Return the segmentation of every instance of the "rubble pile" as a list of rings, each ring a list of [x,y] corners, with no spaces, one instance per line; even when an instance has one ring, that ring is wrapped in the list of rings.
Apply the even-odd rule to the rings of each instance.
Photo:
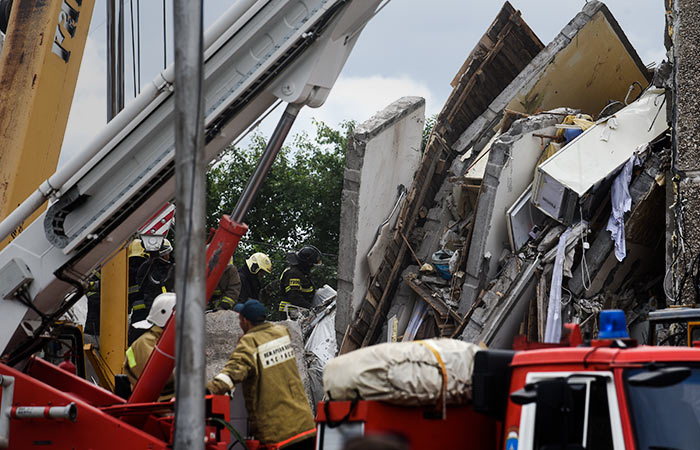
[[[644,342],[644,322],[649,311],[665,305],[664,285],[665,189],[671,157],[667,91],[670,69],[665,63],[654,72],[645,66],[604,4],[592,0],[545,49],[524,58],[518,73],[505,73],[496,59],[503,54],[511,56],[527,35],[532,43],[539,42],[522,20],[506,29],[503,19],[505,10],[510,20],[519,15],[507,4],[458,74],[453,92],[437,119],[381,264],[363,288],[367,292],[342,336],[341,353],[374,343],[449,336],[498,348],[511,348],[515,335],[532,342],[560,342],[563,322],[578,322],[589,336],[597,335],[597,313],[604,308],[625,309],[633,335]],[[502,37],[519,29],[518,45]],[[484,90],[472,89],[477,85],[492,89],[486,101]],[[496,90],[491,80],[503,83]]]
[[[208,312],[205,316],[206,350],[206,380],[212,379],[222,370],[243,334],[239,324],[238,314],[231,310],[221,310],[214,312]],[[286,320],[277,323],[287,328],[295,354],[300,376],[310,403],[312,398],[312,385],[304,356],[304,339],[300,324],[293,320]]]

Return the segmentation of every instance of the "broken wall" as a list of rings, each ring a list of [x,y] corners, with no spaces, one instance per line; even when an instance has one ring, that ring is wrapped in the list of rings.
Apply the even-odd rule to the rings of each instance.
[[[418,97],[403,97],[355,128],[347,149],[341,209],[341,229],[339,247],[338,280],[338,295],[336,321],[336,330],[341,338],[366,291],[370,272],[367,257],[377,238],[383,236],[384,241],[391,237],[387,232],[393,228],[407,188],[411,183],[421,157],[421,146],[425,117],[425,99]],[[379,248],[385,243],[377,242]]]
[[[676,303],[689,304],[700,303],[692,283],[694,261],[700,257],[700,228],[696,224],[700,222],[700,148],[700,88],[697,81],[700,70],[700,59],[698,55],[700,48],[700,4],[693,0],[666,1],[667,11],[672,14],[667,15],[667,39],[671,37],[675,76],[669,78],[674,84],[674,97],[672,103],[675,110],[672,126],[675,131],[675,149],[672,171],[667,178],[674,181],[669,186],[666,203],[673,216],[668,218],[668,243],[667,265],[672,274],[667,283],[670,296]]]
[[[424,211],[433,207],[435,195],[449,174],[449,170],[456,155],[453,146],[460,135],[488,106],[499,94],[542,49],[543,45],[513,7],[507,1],[496,18],[467,59],[452,83],[454,88],[438,117],[406,201],[400,213],[396,228],[375,276],[371,278],[368,289],[342,342],[340,354],[374,342],[382,326],[410,251],[406,238],[410,238]]]
[[[577,109],[596,118],[610,100],[624,101],[630,85],[636,82],[642,87],[647,87],[649,74],[644,65],[608,9],[603,3],[592,1],[586,4],[581,12],[574,17],[554,39],[515,79],[491,104],[487,110],[464,131],[454,146],[457,151],[465,151],[494,133],[506,110],[525,112],[554,109],[563,106]],[[483,272],[484,254],[470,252],[466,268],[466,276],[460,300],[460,311],[467,311],[485,285],[486,277]],[[501,252],[496,252],[491,258],[498,258]],[[493,273],[490,261],[487,271]]]
[[[359,347],[371,344],[377,338],[392,302],[393,296],[410,253],[406,238],[411,238],[423,212],[433,206],[435,195],[449,174],[449,170],[456,155],[453,145],[462,132],[478,117],[499,94],[541,50],[543,45],[513,7],[507,1],[496,18],[467,59],[452,83],[454,88],[438,116],[419,168],[400,214],[394,234],[384,254],[376,275],[371,278],[365,295],[342,342],[340,353],[344,353]]]

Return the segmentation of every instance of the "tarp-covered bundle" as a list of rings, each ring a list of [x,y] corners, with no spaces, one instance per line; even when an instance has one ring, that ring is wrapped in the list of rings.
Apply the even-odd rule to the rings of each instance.
[[[448,404],[463,404],[471,399],[471,378],[473,370],[474,355],[480,348],[476,345],[453,339],[431,339],[423,341],[381,344],[356,350],[331,360],[326,366],[323,377],[324,392],[333,400],[352,400],[356,398],[367,400],[381,400],[396,404],[407,405],[432,405],[441,400],[444,380],[443,373],[447,376],[446,399]]]

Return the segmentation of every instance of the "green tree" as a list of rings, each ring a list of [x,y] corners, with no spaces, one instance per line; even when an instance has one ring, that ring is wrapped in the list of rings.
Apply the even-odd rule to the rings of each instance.
[[[282,270],[287,266],[286,253],[307,244],[315,245],[323,254],[323,266],[314,270],[314,278],[317,285],[328,284],[335,288],[337,275],[337,260],[340,220],[340,207],[347,140],[354,127],[354,122],[343,122],[337,130],[321,122],[314,122],[316,129],[313,137],[304,132],[296,135],[290,140],[290,144],[282,148],[245,220],[250,228],[242,240],[234,257],[234,262],[239,268],[249,254],[259,251],[269,254],[273,263],[273,274],[267,276],[265,283],[279,280]],[[266,138],[259,134],[254,134],[247,149],[232,148],[226,150],[219,161],[212,165],[207,175],[207,225],[216,229],[221,216],[231,212],[266,145]],[[269,294],[267,302],[273,309],[278,300],[278,288],[273,285],[265,291]]]

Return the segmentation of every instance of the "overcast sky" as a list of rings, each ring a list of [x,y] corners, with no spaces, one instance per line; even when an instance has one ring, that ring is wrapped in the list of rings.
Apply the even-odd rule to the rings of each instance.
[[[416,95],[426,98],[428,115],[438,113],[451,90],[450,82],[474,46],[486,30],[502,6],[502,1],[488,2],[471,0],[393,0],[367,25],[325,105],[318,109],[304,108],[292,131],[311,130],[311,117],[317,118],[335,127],[340,121],[350,119],[361,122],[401,96]],[[104,2],[97,0],[62,151],[61,163],[81,149],[106,123],[106,16]],[[645,63],[658,62],[664,58],[665,51],[663,45],[664,11],[663,0],[610,0],[605,2]],[[522,16],[546,46],[585,4],[585,0],[511,0],[512,5],[522,12]],[[141,13],[141,85],[150,82],[163,67],[162,1],[144,0],[139,2]],[[127,102],[133,98],[132,53],[130,7],[136,8],[137,0],[124,0],[126,13],[125,22],[126,94]],[[231,0],[205,0],[205,28],[231,5]],[[167,0],[168,62],[172,62],[172,0]],[[261,130],[269,134],[282,110],[269,116]]]

